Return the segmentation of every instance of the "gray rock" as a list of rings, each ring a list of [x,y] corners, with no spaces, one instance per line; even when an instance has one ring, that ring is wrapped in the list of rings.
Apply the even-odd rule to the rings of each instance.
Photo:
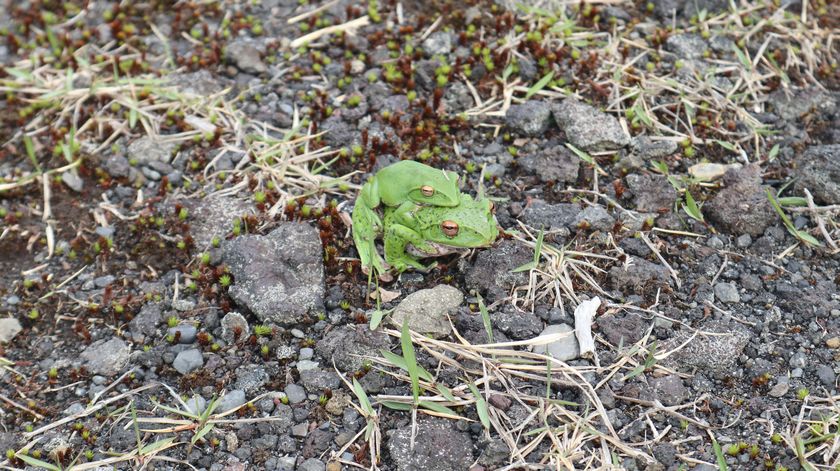
[[[80,356],[80,357],[88,371],[94,374],[99,374],[105,376],[112,376],[118,374],[125,368],[129,361],[131,349],[129,345],[121,339],[114,337],[114,338],[99,340],[87,346]]]
[[[436,338],[445,337],[451,333],[451,325],[447,316],[454,315],[459,306],[463,303],[464,297],[460,290],[448,285],[439,285],[431,289],[425,289],[419,290],[409,295],[400,303],[392,314],[391,319],[397,326],[402,326],[407,319],[410,330]]]
[[[76,192],[81,192],[84,186],[84,182],[75,170],[68,170],[61,173],[62,182],[66,184],[70,189]]]
[[[670,281],[669,273],[665,267],[640,258],[632,257],[632,263],[628,266],[615,266],[609,270],[609,276],[612,288],[620,291],[642,295],[646,293],[656,292],[656,287],[660,287],[668,285]]]
[[[63,411],[63,415],[67,416],[71,416],[77,414],[81,414],[86,409],[84,405],[79,402],[75,402],[69,406]]]
[[[800,191],[809,190],[817,203],[826,204],[840,204],[840,144],[812,146],[795,159],[796,163],[794,173],[798,178],[795,184]]]
[[[294,437],[301,438],[305,437],[308,433],[308,423],[303,422],[295,425],[291,428],[291,435]]]
[[[448,86],[443,97],[443,107],[445,112],[449,114],[455,114],[463,112],[472,107],[474,103],[472,96],[468,88],[461,81],[457,81]]]
[[[236,40],[226,46],[225,58],[232,63],[240,70],[247,73],[257,75],[264,73],[268,70],[266,66],[263,62],[260,56],[260,52],[253,42],[242,40]]]
[[[568,140],[576,147],[586,151],[618,150],[629,143],[629,138],[620,125],[616,118],[579,101],[568,98],[551,108],[555,120],[565,133]]]
[[[221,337],[225,342],[231,344],[246,340],[249,336],[249,326],[244,316],[237,312],[229,312],[222,318],[221,323],[222,332]]]
[[[452,49],[452,37],[449,32],[438,31],[428,36],[423,42],[423,52],[429,56],[442,55],[446,55],[450,53]]]
[[[211,73],[203,68],[195,72],[167,74],[164,78],[178,88],[180,92],[202,96],[208,96],[223,90],[225,86],[222,82],[219,75]]]
[[[738,289],[734,283],[724,282],[720,283],[717,283],[714,287],[715,298],[724,303],[736,303],[740,302],[740,297]]]
[[[831,366],[823,364],[816,366],[815,371],[817,377],[824,386],[830,390],[835,388],[836,375],[834,371]]]
[[[508,110],[505,116],[505,125],[515,132],[527,136],[538,136],[544,133],[549,127],[551,116],[551,110],[548,104],[543,101],[531,100],[522,104],[512,105]]]
[[[204,360],[201,351],[197,349],[190,349],[181,352],[176,356],[172,364],[173,368],[183,375],[193,371],[203,366]]]
[[[666,466],[670,466],[676,463],[677,448],[673,444],[669,443],[662,443],[654,446],[652,450],[654,456],[658,461]]]
[[[236,376],[236,382],[234,386],[238,389],[242,390],[246,393],[253,393],[266,384],[269,379],[269,375],[264,366],[252,364],[249,364],[238,367],[235,372]]]
[[[694,60],[703,58],[704,52],[708,49],[708,45],[704,39],[698,34],[676,34],[668,37],[665,44],[666,50],[673,53],[678,57],[684,59]]]
[[[631,174],[626,177],[627,187],[635,197],[635,210],[642,212],[657,212],[664,208],[669,210],[673,207],[678,195],[674,188],[663,175],[641,174]]]
[[[324,139],[325,143],[335,148],[349,147],[360,140],[359,134],[356,130],[355,127],[341,119],[339,116],[331,116],[322,123],[319,128],[323,132],[325,132]]]
[[[303,322],[308,315],[323,311],[324,281],[323,251],[318,230],[304,223],[290,223],[283,223],[266,236],[248,235],[238,237],[223,244],[223,260],[230,268],[234,281],[227,292],[235,302],[248,307],[261,321],[286,326]]]
[[[148,136],[144,136],[130,143],[127,150],[129,161],[135,161],[140,165],[145,165],[151,162],[158,161],[168,163],[171,159],[177,145],[173,142],[162,141]]]
[[[681,371],[690,371],[695,368],[706,372],[723,374],[729,372],[741,354],[750,338],[750,334],[734,323],[727,324],[713,320],[697,327],[697,329],[709,332],[724,333],[728,335],[713,336],[703,335],[697,336],[680,350],[666,359],[666,365]],[[673,348],[687,341],[692,334],[682,330],[673,337],[667,341],[663,348]]]
[[[244,216],[255,211],[249,202],[233,197],[217,197],[211,196],[204,198],[196,198],[185,201],[184,205],[189,211],[190,217],[190,232],[195,242],[197,249],[203,251],[210,248],[214,238],[218,237],[220,241],[224,239],[225,235],[231,231],[235,218]]]
[[[329,331],[316,345],[316,352],[331,366],[334,362],[339,369],[346,372],[351,372],[360,370],[364,361],[364,357],[373,356],[379,356],[379,351],[389,347],[389,336],[380,331],[371,331],[367,325],[343,325]]]
[[[785,121],[792,122],[800,119],[810,113],[815,112],[824,117],[826,117],[834,113],[838,106],[837,100],[830,94],[816,87],[810,87],[796,90],[792,95],[788,89],[781,89],[769,95],[768,102],[772,111]]]
[[[681,404],[688,400],[690,393],[679,376],[675,375],[668,375],[657,378],[652,378],[648,381],[662,403],[667,406],[672,406]]]
[[[0,321],[0,343],[6,343],[13,339],[22,329],[20,322],[15,318],[2,318]]]
[[[748,248],[752,243],[752,237],[748,234],[743,234],[736,239],[736,246],[740,248]]]
[[[555,230],[573,227],[576,219],[581,210],[580,205],[568,203],[549,204],[542,200],[533,200],[530,205],[523,210],[519,218],[528,225],[538,229]]]
[[[515,340],[523,340],[530,339],[537,335],[543,328],[543,323],[537,316],[529,311],[523,311],[512,305],[504,305],[499,310],[490,313],[492,326]]]
[[[530,248],[511,240],[505,240],[479,253],[473,266],[469,267],[464,275],[467,287],[478,291],[491,303],[507,296],[508,292],[512,286],[527,283],[527,273],[510,271],[533,260],[533,252]]]
[[[130,172],[130,167],[129,162],[123,155],[112,155],[104,163],[105,170],[114,178],[119,178],[128,177]]]
[[[655,159],[669,156],[675,153],[678,149],[678,144],[672,140],[654,140],[647,136],[642,135],[634,137],[630,141],[631,148],[635,154],[644,159]]]
[[[296,367],[299,372],[310,370],[313,370],[319,368],[319,363],[314,361],[308,360],[301,360],[297,362]]]
[[[299,360],[303,361],[304,360],[309,360],[314,356],[314,352],[313,348],[305,347],[300,349],[299,356],[298,355]]]
[[[703,211],[714,224],[718,225],[725,231],[735,234],[750,234],[753,238],[762,235],[765,229],[779,219],[767,197],[765,187],[761,185],[760,167],[756,164],[752,164],[739,169],[730,169],[724,176],[725,187],[703,206]]]
[[[580,165],[580,159],[564,146],[547,146],[549,147],[539,149],[534,153],[526,155],[518,160],[520,166],[533,174],[537,175],[542,182],[547,182],[554,181],[560,183],[572,183],[577,181]]]
[[[577,214],[574,221],[574,226],[579,228],[583,227],[587,227],[594,230],[605,231],[611,230],[614,226],[615,220],[601,205],[592,205],[587,207]]]
[[[190,398],[185,401],[188,411],[195,415],[199,415],[205,411],[207,404],[206,400],[200,395],[196,394]]]
[[[533,352],[541,354],[546,354],[560,361],[568,361],[577,358],[580,354],[578,342],[574,332],[574,328],[565,324],[560,324],[556,325],[548,325],[539,336],[544,336],[556,334],[568,334],[567,336],[546,345],[534,345]]]
[[[300,371],[300,379],[301,383],[308,392],[316,394],[328,389],[332,390],[340,388],[341,381],[338,375],[333,371],[329,371],[313,369],[311,370]]]
[[[623,315],[611,314],[607,314],[597,317],[597,323],[598,329],[611,344],[616,346],[621,345],[627,346],[635,343],[643,337],[648,327],[648,323],[637,314],[633,313],[627,313]]]
[[[246,403],[246,396],[244,391],[240,390],[231,390],[220,398],[215,409],[215,413],[222,413],[237,408]]]
[[[310,458],[302,462],[299,466],[298,464],[297,470],[302,471],[325,471],[326,467],[325,463],[315,458]]]
[[[291,404],[296,404],[302,402],[306,400],[306,393],[305,389],[301,386],[297,384],[288,384],[284,390],[284,391],[288,399]]]
[[[474,460],[472,441],[467,433],[456,431],[452,421],[442,419],[426,419],[418,422],[413,451],[410,446],[411,434],[411,427],[402,427],[393,432],[387,441],[386,445],[397,470],[402,471],[459,471],[468,469]]]
[[[178,343],[185,344],[190,344],[194,342],[196,338],[197,334],[197,328],[192,324],[181,324],[173,328],[168,328],[168,335],[172,335],[178,338]]]

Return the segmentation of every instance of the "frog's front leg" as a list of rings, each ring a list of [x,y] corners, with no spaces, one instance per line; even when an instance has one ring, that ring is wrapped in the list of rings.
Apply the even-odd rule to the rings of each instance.
[[[419,262],[405,251],[406,246],[410,243],[422,251],[432,252],[433,248],[427,244],[421,235],[409,227],[396,223],[387,224],[384,237],[385,255],[386,262],[401,273],[409,267],[413,267],[424,271],[429,268]]]
[[[375,242],[376,236],[382,229],[382,221],[372,208],[379,206],[380,199],[377,193],[378,189],[377,181],[375,177],[364,185],[355,203],[352,216],[353,228],[353,237],[363,268],[373,267],[377,275],[385,272],[384,262],[376,249]]]

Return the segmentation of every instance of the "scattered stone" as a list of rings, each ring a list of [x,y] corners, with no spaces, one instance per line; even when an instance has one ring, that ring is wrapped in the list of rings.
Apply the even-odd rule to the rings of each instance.
[[[0,343],[6,343],[13,339],[22,329],[20,322],[15,318],[2,318],[0,321]]]
[[[647,136],[642,135],[631,138],[630,145],[633,153],[644,159],[654,159],[666,157],[675,153],[678,149],[678,143],[672,140],[654,140]]]
[[[304,422],[305,423],[301,423],[294,425],[291,429],[291,435],[294,437],[301,438],[305,437],[308,433],[308,424]]]
[[[649,383],[653,388],[661,402],[667,406],[673,406],[681,404],[688,400],[690,393],[679,376],[673,374],[662,377],[649,379]]]
[[[615,219],[608,213],[606,209],[599,205],[589,205],[577,214],[573,223],[575,227],[580,228],[586,227],[593,230],[608,231],[612,229],[615,223]]]
[[[84,184],[83,180],[81,178],[75,170],[68,170],[61,173],[62,182],[66,185],[72,190],[78,193],[82,191]]]
[[[201,395],[195,394],[190,398],[185,401],[186,405],[189,412],[195,415],[199,415],[203,413],[206,409],[206,401]]]
[[[135,162],[140,165],[146,165],[155,161],[168,163],[171,159],[177,145],[176,143],[169,141],[162,141],[148,136],[144,136],[130,143],[127,149],[129,162],[133,163]]]
[[[627,187],[635,197],[635,210],[642,212],[657,212],[663,209],[671,210],[678,195],[676,191],[665,176],[661,175],[643,174],[631,174],[626,177]]]
[[[609,274],[612,288],[616,290],[640,295],[655,293],[657,286],[665,286],[670,283],[670,279],[668,271],[664,266],[650,262],[644,259],[633,257],[629,266],[615,266],[610,269]]]
[[[815,202],[828,205],[833,204],[840,204],[840,144],[812,146],[795,159],[794,174],[798,176],[795,185],[801,191],[808,189],[814,197]]]
[[[423,42],[423,52],[430,57],[440,55],[446,55],[450,53],[452,49],[452,36],[447,32],[440,31],[430,34]]]
[[[698,34],[676,34],[669,36],[665,43],[666,50],[673,53],[678,57],[684,59],[693,60],[702,59],[705,53],[708,49],[708,45],[704,39]]]
[[[528,225],[538,229],[556,230],[573,227],[576,219],[581,210],[580,206],[576,204],[568,203],[549,204],[542,200],[535,200],[521,212],[520,219]]]
[[[305,389],[301,386],[297,384],[288,384],[284,390],[288,399],[291,404],[296,404],[302,402],[306,400],[306,393]]]
[[[834,371],[831,366],[823,364],[816,366],[815,372],[817,377],[824,386],[830,390],[833,389],[835,385],[836,375]]]
[[[269,381],[269,375],[264,366],[253,364],[248,364],[237,368],[235,372],[236,376],[236,380],[235,387],[242,390],[246,393],[250,394],[255,392]]]
[[[799,120],[806,115],[815,111],[824,116],[828,116],[834,113],[838,106],[838,102],[831,94],[816,87],[809,87],[796,90],[791,96],[790,90],[785,89],[781,89],[769,95],[768,100],[770,107],[783,121],[792,122]]]
[[[184,200],[184,206],[189,209],[190,219],[190,232],[199,250],[206,250],[212,247],[213,238],[217,238],[221,241],[230,229],[234,218],[245,216],[253,212],[253,208],[248,202],[238,198],[228,197],[209,196],[209,197]]]
[[[315,458],[309,458],[300,464],[296,469],[299,471],[325,471],[326,465],[321,461]]]
[[[181,324],[173,328],[168,328],[168,335],[172,335],[177,339],[178,343],[185,344],[190,344],[194,342],[196,338],[197,334],[197,328],[192,324]]]
[[[725,282],[721,283],[717,283],[714,287],[715,298],[724,303],[736,303],[740,302],[740,296],[737,288],[734,283]]]
[[[596,317],[598,329],[612,345],[632,345],[642,338],[648,326],[647,322],[635,313],[627,313],[623,314],[607,314]]]
[[[222,318],[221,323],[222,330],[221,337],[225,342],[230,344],[246,340],[249,335],[249,326],[244,316],[237,312],[229,312]]]
[[[491,322],[494,327],[515,340],[524,340],[534,338],[543,328],[543,323],[537,316],[529,311],[520,309],[512,305],[506,304],[496,311],[490,313]]]
[[[491,303],[506,296],[512,285],[520,285],[527,282],[527,273],[523,272],[512,273],[513,269],[533,260],[533,250],[512,240],[505,240],[488,249],[480,252],[476,258],[474,265],[468,268],[465,275],[465,280],[468,288],[477,290]]]
[[[314,370],[307,370],[303,371],[300,371],[300,381],[304,388],[311,393],[316,394],[328,389],[330,390],[334,390],[339,388],[341,384],[341,379],[334,371]]]
[[[332,397],[328,401],[324,408],[329,414],[336,416],[341,416],[346,408],[350,403],[350,399],[348,395],[340,391],[334,391]]]
[[[239,407],[246,403],[246,396],[244,391],[236,389],[228,392],[220,398],[215,409],[215,413],[222,413]]]
[[[537,175],[542,182],[555,182],[563,184],[577,182],[580,165],[580,159],[564,146],[554,145],[545,147],[541,147],[534,153],[529,154],[523,157],[518,160],[520,166],[533,174]]]
[[[398,326],[402,326],[406,319],[410,329],[422,334],[437,338],[445,337],[451,333],[451,326],[448,316],[454,314],[463,302],[464,296],[458,289],[448,285],[439,285],[431,289],[422,289],[407,296],[397,307],[391,316],[391,320]]]
[[[399,471],[444,471],[467,470],[473,461],[473,443],[467,433],[457,431],[451,421],[443,419],[426,419],[418,422],[413,451],[411,447],[411,439],[412,427],[402,427],[393,432],[387,442],[387,448],[391,457]]]
[[[548,325],[539,336],[546,336],[556,334],[568,334],[562,338],[545,345],[534,345],[533,352],[540,354],[546,354],[560,361],[568,361],[576,358],[580,355],[577,339],[574,333],[574,328],[566,324],[560,324],[556,325]]]
[[[257,75],[264,73],[268,70],[266,66],[263,62],[260,56],[260,52],[252,42],[241,40],[237,40],[227,44],[225,56],[227,60],[235,65],[240,70],[247,73]]]
[[[316,352],[330,365],[334,363],[341,371],[356,371],[362,368],[364,357],[378,355],[380,350],[389,348],[389,336],[380,331],[371,331],[367,325],[343,325],[329,331],[316,345]]]
[[[703,162],[692,165],[688,170],[689,175],[701,181],[714,181],[726,174],[726,172],[732,169],[736,170],[742,168],[742,165],[737,163],[733,164],[723,164],[707,162]]]
[[[180,352],[176,357],[172,364],[173,368],[183,375],[193,371],[203,366],[204,363],[203,356],[200,350],[196,349],[190,349]]]
[[[629,137],[624,131],[616,118],[579,101],[569,98],[552,107],[552,112],[555,120],[565,133],[567,138],[575,147],[587,151],[596,151],[615,150],[625,147],[629,142]]]
[[[706,336],[696,336],[681,349],[677,351],[666,360],[667,365],[681,371],[690,371],[694,368],[716,374],[729,372],[746,346],[751,335],[734,323],[726,324],[720,321],[710,320],[697,328],[707,332],[724,333],[728,335]],[[680,329],[676,335],[667,341],[667,345],[662,348],[673,348],[684,343],[692,334]]]
[[[91,373],[106,376],[106,377],[115,375],[121,372],[129,362],[131,348],[126,342],[119,338],[114,338],[99,340],[87,346],[80,356],[84,363],[85,368]]]
[[[324,282],[323,250],[317,229],[304,223],[282,223],[266,236],[244,235],[223,243],[223,260],[229,267],[234,280],[228,291],[232,299],[240,305],[247,306],[261,321],[286,326],[303,322],[310,313],[323,312]]]
[[[761,185],[760,167],[756,163],[739,169],[729,170],[724,176],[725,187],[703,206],[703,211],[714,224],[718,225],[725,231],[738,235],[746,233],[754,237],[762,235],[765,229],[779,218],[768,200],[765,187]]]
[[[551,110],[548,104],[544,101],[530,100],[522,104],[513,105],[509,108],[505,116],[505,125],[515,132],[527,136],[538,136],[544,133],[549,127],[551,116]]]
[[[840,348],[840,337],[833,337],[826,340],[826,346],[833,349],[837,349]]]

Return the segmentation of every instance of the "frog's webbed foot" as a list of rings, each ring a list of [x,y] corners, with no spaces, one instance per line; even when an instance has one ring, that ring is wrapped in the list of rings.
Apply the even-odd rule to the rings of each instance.
[[[408,256],[404,256],[390,261],[391,265],[397,272],[401,273],[405,271],[410,268],[414,268],[416,270],[421,272],[426,273],[438,265],[436,262],[428,266],[426,266],[414,259]]]

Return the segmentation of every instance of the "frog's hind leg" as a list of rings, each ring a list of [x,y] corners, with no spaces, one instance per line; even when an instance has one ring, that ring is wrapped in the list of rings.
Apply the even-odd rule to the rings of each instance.
[[[406,244],[410,243],[416,247],[427,247],[431,249],[420,234],[408,227],[400,224],[389,224],[385,231],[384,241],[385,251],[385,258],[388,264],[400,272],[404,271],[411,266],[422,271],[426,271],[430,268],[424,265],[405,251]]]
[[[353,226],[352,231],[355,245],[360,257],[362,268],[368,268],[372,267],[378,276],[386,271],[382,258],[377,251],[375,243],[376,236],[381,230],[382,224],[378,215],[360,201],[357,201],[353,211],[352,218]]]

